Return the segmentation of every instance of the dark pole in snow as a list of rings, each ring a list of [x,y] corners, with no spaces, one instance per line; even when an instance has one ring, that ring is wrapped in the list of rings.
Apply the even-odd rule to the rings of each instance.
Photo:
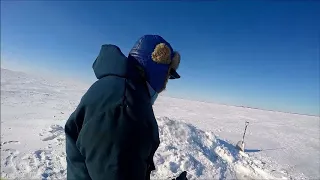
[[[247,120],[245,123],[245,129],[243,135],[242,141],[239,141],[236,146],[236,148],[242,151],[246,150],[243,148],[245,148],[244,145],[244,141],[246,130],[249,124],[249,123]]]
[[[244,142],[244,139],[247,127],[249,124],[249,122],[247,120],[245,123],[245,131],[244,132],[242,141]]]

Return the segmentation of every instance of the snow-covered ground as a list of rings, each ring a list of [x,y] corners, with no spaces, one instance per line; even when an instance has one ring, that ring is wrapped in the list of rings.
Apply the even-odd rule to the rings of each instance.
[[[161,143],[154,157],[157,170],[153,172],[152,179],[168,179],[184,170],[188,171],[189,179],[320,179],[320,172],[319,117],[292,114],[259,110],[178,99],[160,96],[155,105],[154,109],[158,120]],[[1,69],[1,177],[8,179],[65,179],[66,175],[65,146],[64,125],[71,112],[74,110],[82,95],[89,86],[76,82],[43,78],[34,76],[28,74]],[[246,136],[246,148],[245,153],[240,153],[234,148],[234,144],[241,140],[245,120],[250,122]]]

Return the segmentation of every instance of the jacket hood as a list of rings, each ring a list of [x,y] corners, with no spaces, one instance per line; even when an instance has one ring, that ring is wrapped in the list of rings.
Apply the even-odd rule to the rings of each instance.
[[[127,68],[127,57],[123,54],[118,46],[110,44],[106,44],[101,46],[101,49],[98,56],[94,62],[92,66],[93,69],[96,77],[99,79],[109,75],[126,76]]]

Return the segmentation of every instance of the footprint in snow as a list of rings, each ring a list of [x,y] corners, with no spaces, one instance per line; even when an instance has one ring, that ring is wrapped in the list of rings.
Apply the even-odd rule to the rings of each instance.
[[[58,125],[51,125],[49,129],[50,130],[43,130],[44,132],[39,134],[39,136],[44,136],[46,137],[41,140],[43,141],[49,141],[56,140],[59,146],[60,145],[61,145],[65,139],[64,128],[62,126]]]
[[[14,162],[17,158],[17,156],[20,152],[14,149],[5,149],[4,151],[8,153],[8,156],[5,158],[4,167],[6,167],[14,165]]]
[[[1,145],[12,144],[20,144],[20,142],[18,141],[6,141],[2,143],[1,144]]]
[[[169,165],[170,165],[170,169],[173,173],[177,173],[178,169],[179,169],[179,165],[178,164],[174,162],[170,162]]]

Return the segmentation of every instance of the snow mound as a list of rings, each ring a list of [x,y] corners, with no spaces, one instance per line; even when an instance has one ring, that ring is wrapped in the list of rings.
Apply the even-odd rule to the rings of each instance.
[[[157,179],[176,176],[183,171],[188,171],[188,179],[287,179],[288,175],[282,171],[270,170],[266,168],[266,163],[250,157],[245,152],[240,152],[231,144],[215,136],[213,132],[206,132],[186,123],[165,117],[157,118],[161,143],[155,155],[154,160],[157,170],[152,173],[152,178]]]

